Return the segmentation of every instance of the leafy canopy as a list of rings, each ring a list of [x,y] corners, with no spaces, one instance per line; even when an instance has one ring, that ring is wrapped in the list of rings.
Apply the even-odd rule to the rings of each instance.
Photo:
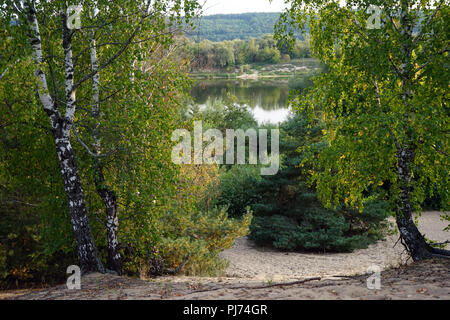
[[[330,146],[321,150],[308,148],[309,157],[315,164],[311,171],[312,181],[316,183],[319,197],[329,207],[338,205],[342,202],[362,208],[366,191],[377,190],[386,192],[393,207],[398,203],[400,192],[398,173],[398,146],[408,146],[416,155],[410,164],[411,176],[412,203],[418,210],[425,197],[426,185],[432,184],[440,195],[443,209],[448,208],[449,127],[448,90],[448,48],[449,28],[448,24],[449,8],[447,1],[440,1],[433,7],[433,1],[347,1],[345,5],[340,5],[338,1],[308,1],[292,0],[290,8],[283,13],[277,26],[276,39],[290,41],[290,35],[285,24],[290,24],[304,31],[308,25],[310,32],[312,54],[328,66],[328,71],[314,78],[314,86],[303,96],[296,97],[293,102],[295,109],[307,111],[311,118],[323,120],[325,127],[325,140]],[[366,26],[370,14],[366,11],[369,5],[378,5],[381,9],[381,28],[368,30]],[[403,30],[402,21],[408,21],[414,28],[410,37]],[[406,2],[412,7],[403,19],[398,14]],[[408,96],[404,99],[405,89]]]

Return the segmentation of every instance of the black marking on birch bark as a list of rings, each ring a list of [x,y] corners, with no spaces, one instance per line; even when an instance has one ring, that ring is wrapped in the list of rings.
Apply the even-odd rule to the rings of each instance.
[[[60,161],[60,167],[65,190],[69,205],[69,210],[72,224],[77,245],[77,249],[80,260],[80,266],[83,272],[96,271],[104,272],[103,266],[98,256],[97,250],[92,235],[89,223],[81,182],[75,160],[75,155],[70,143],[70,129],[67,134],[68,122],[62,119],[51,97],[48,93],[48,88],[45,73],[39,68],[43,61],[39,27],[36,14],[36,10],[33,2],[25,1],[24,6],[27,13],[28,22],[31,30],[30,36],[30,42],[33,52],[33,57],[37,67],[36,74],[42,88],[38,92],[45,111],[48,115],[51,123],[57,154]]]
[[[413,188],[411,184],[412,176],[410,169],[410,164],[413,164],[415,159],[415,149],[411,130],[409,126],[409,109],[404,116],[405,133],[407,138],[403,147],[398,148],[397,158],[398,162],[398,180],[400,188],[400,198],[397,207],[396,220],[401,239],[414,261],[425,259],[432,256],[432,249],[427,243],[425,239],[418,229],[413,220],[413,212],[411,204],[411,195]],[[402,53],[400,71],[400,75],[402,94],[402,99],[405,107],[410,107],[410,103],[413,93],[410,89],[410,81],[412,66],[412,39],[413,23],[408,15],[410,11],[411,3],[407,0],[402,0],[400,3],[401,12],[400,13],[400,32],[403,39]]]
[[[120,275],[122,274],[122,261],[118,238],[119,223],[118,216],[118,206],[116,196],[113,190],[112,190],[106,186],[105,178],[103,172],[103,166],[102,161],[98,158],[94,156],[95,168],[95,184],[98,193],[104,203],[106,210],[107,221],[106,225],[107,229],[107,240],[108,256],[107,267]],[[93,143],[93,152],[97,155],[101,155],[101,139],[99,134],[100,112],[100,76],[98,68],[98,62],[95,39],[94,40],[93,31],[90,40],[90,46],[91,68],[95,74],[92,79],[92,85],[93,99],[92,112],[95,122],[94,126],[92,127]]]
[[[35,39],[33,39],[30,41],[32,46],[36,46],[41,44],[39,43],[41,43],[39,39],[33,38]]]
[[[418,261],[432,256],[431,252],[432,248],[427,243],[425,239],[416,226],[413,220],[413,213],[410,201],[410,196],[412,191],[411,182],[411,173],[409,167],[409,163],[413,162],[415,156],[414,151],[405,147],[405,148],[398,153],[398,176],[400,184],[400,188],[401,192],[400,197],[399,209],[396,215],[396,221],[399,229],[400,235],[414,261]]]

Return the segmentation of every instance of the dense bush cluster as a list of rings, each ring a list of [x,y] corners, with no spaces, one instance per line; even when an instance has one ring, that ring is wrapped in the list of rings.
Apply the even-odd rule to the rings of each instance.
[[[121,55],[117,68],[103,72],[101,80],[105,83],[104,96],[111,97],[102,113],[102,143],[109,156],[102,162],[105,179],[104,186],[115,192],[118,205],[119,231],[118,236],[124,274],[145,276],[160,275],[179,266],[185,257],[190,257],[181,272],[198,275],[219,273],[225,266],[218,256],[220,251],[231,246],[236,238],[247,234],[251,216],[250,212],[241,219],[229,219],[225,209],[208,205],[212,200],[205,197],[217,188],[218,171],[194,167],[180,168],[171,162],[172,132],[180,126],[192,130],[192,121],[180,117],[181,102],[190,84],[186,74],[187,59],[181,56],[158,59],[166,53],[162,48],[160,52],[152,52],[145,58],[146,64],[158,66],[149,74],[140,69],[134,71],[132,80],[127,69],[136,56],[133,52]],[[67,200],[49,121],[35,93],[36,83],[32,75],[35,70],[29,55],[18,62],[0,81],[0,199],[0,287],[7,288],[25,284],[53,283],[66,279],[66,267],[79,264]],[[94,163],[88,151],[72,136],[72,142],[88,208],[90,226],[101,259],[106,262],[107,252],[105,207],[96,190]],[[89,129],[93,122],[88,108],[78,111],[77,128],[79,137],[88,147],[94,144]],[[6,30],[2,29],[0,47],[14,49]],[[90,90],[78,89],[78,98],[86,103],[90,101]],[[89,68],[86,60],[80,60],[78,68]]]
[[[306,119],[294,116],[280,126],[280,149],[282,160],[280,172],[274,176],[260,176],[258,171],[251,167],[234,167],[221,176],[222,181],[220,203],[228,203],[231,213],[237,215],[241,212],[245,212],[247,206],[251,207],[255,217],[250,227],[250,238],[260,245],[270,245],[283,250],[338,251],[351,251],[357,248],[362,248],[381,237],[387,226],[385,220],[389,214],[389,210],[385,203],[373,197],[367,202],[363,213],[343,206],[334,210],[324,208],[317,198],[314,188],[307,185],[307,174],[308,168],[299,168],[303,154],[298,149],[307,144],[317,144],[322,133],[320,126],[309,128]]]
[[[222,166],[218,180],[219,189],[212,204],[222,206],[227,206],[229,214],[234,217],[239,217],[250,208],[254,216],[250,228],[250,237],[257,245],[269,245],[284,250],[326,251],[331,252],[351,251],[357,248],[363,248],[372,242],[382,238],[388,226],[386,219],[389,214],[389,209],[386,203],[379,199],[375,194],[369,197],[363,212],[343,206],[335,209],[325,209],[318,199],[313,186],[308,185],[308,167],[299,167],[304,156],[301,150],[303,146],[312,145],[318,148],[325,148],[326,144],[320,142],[322,135],[322,128],[319,124],[309,127],[307,118],[295,115],[280,125],[280,142],[281,164],[279,173],[274,176],[260,176],[260,167],[247,165],[231,166]],[[233,97],[229,96],[223,103],[230,107],[217,107],[194,111],[194,117],[203,118],[208,127],[224,130],[226,128],[239,129],[257,128],[258,126],[245,108],[235,104]],[[311,80],[296,88],[299,92],[311,85]],[[259,127],[270,129],[273,125],[265,125]]]
[[[358,248],[365,248],[372,242],[379,239],[382,234],[382,227],[388,225],[382,223],[387,217],[387,212],[385,207],[383,211],[378,211],[373,207],[381,204],[375,203],[366,208],[362,214],[357,211],[349,212],[345,212],[337,210],[328,210],[318,207],[298,209],[298,215],[279,215],[255,217],[254,221],[251,227],[250,238],[260,245],[272,245],[277,248],[284,250],[304,250],[311,251],[344,252],[351,251]]]

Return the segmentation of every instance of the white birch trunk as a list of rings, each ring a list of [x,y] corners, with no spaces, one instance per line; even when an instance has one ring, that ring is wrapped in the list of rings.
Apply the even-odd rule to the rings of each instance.
[[[62,118],[49,92],[46,76],[42,68],[43,61],[42,46],[38,22],[35,8],[32,2],[25,1],[24,6],[26,10],[29,26],[31,30],[30,39],[34,59],[37,69],[35,75],[37,76],[39,84],[38,94],[46,112],[49,116],[56,147],[57,154],[60,162],[61,172],[69,205],[69,211],[77,245],[77,249],[80,261],[80,266],[83,272],[96,271],[104,272],[103,267],[98,255],[97,250],[92,235],[89,223],[81,182],[75,160],[75,156],[70,141],[70,123],[66,119]],[[73,117],[75,110],[75,95],[71,93],[71,98],[68,102],[69,110],[68,115]],[[66,56],[66,63],[71,63],[71,48],[70,51],[70,56],[68,50]],[[66,66],[66,71],[72,70],[71,75],[73,79],[73,64]],[[66,93],[69,93],[70,89],[66,88]]]
[[[103,201],[106,209],[107,219],[107,236],[108,258],[107,267],[120,275],[122,272],[122,262],[119,248],[118,233],[119,226],[118,213],[118,207],[115,193],[106,186],[103,170],[103,166],[99,158],[95,158],[96,165],[95,172],[95,181],[97,192]],[[100,75],[98,71],[98,66],[99,66],[96,49],[96,42],[92,33],[90,40],[90,54],[92,71],[95,72],[92,81],[92,95],[93,99],[92,112],[95,123],[92,132],[94,142],[93,143],[93,151],[96,155],[100,155],[102,150],[99,130],[100,118]]]
[[[411,192],[413,191],[411,183],[412,179],[412,173],[410,169],[410,164],[414,163],[415,155],[415,147],[412,140],[408,122],[409,122],[410,102],[412,95],[409,84],[411,79],[412,63],[412,49],[413,25],[409,16],[411,3],[407,0],[402,0],[400,4],[401,5],[400,20],[400,30],[404,43],[402,49],[402,53],[400,71],[402,94],[402,98],[404,105],[407,110],[405,114],[404,120],[406,128],[406,135],[409,141],[405,141],[404,146],[397,146],[398,172],[398,178],[401,191],[399,205],[400,207],[396,214],[396,220],[400,235],[410,254],[414,261],[422,260],[431,256],[432,249],[427,243],[425,239],[416,226],[413,220],[413,210],[411,204]]]

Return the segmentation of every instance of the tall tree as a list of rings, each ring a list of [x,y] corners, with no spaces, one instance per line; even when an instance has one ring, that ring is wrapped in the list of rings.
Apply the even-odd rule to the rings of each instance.
[[[66,111],[64,116],[60,112],[54,98],[50,94],[46,75],[43,69],[44,58],[40,30],[35,3],[31,1],[24,1],[22,7],[11,4],[16,10],[16,14],[26,16],[30,42],[36,67],[36,75],[38,79],[38,93],[43,106],[50,119],[55,144],[61,168],[61,172],[69,205],[69,209],[80,260],[80,266],[84,272],[93,271],[104,272],[104,268],[99,258],[96,246],[93,239],[88,217],[84,194],[73,149],[70,140],[72,125],[76,109],[76,99],[74,87],[74,70],[72,52],[71,36],[67,26],[67,17],[65,13],[61,14],[64,58]]]
[[[346,1],[346,5],[340,5],[340,1],[311,1],[291,0],[291,6],[282,15],[277,27],[277,37],[289,40],[289,25],[305,30],[306,25],[310,26],[312,53],[329,66],[329,70],[315,79],[315,85],[304,98],[298,97],[295,104],[298,109],[309,111],[312,117],[321,117],[326,125],[326,137],[329,147],[321,152],[310,152],[316,163],[313,177],[320,197],[329,207],[344,202],[361,208],[368,191],[383,189],[390,200],[402,241],[415,261],[436,255],[449,256],[449,252],[431,247],[418,229],[413,220],[414,211],[420,212],[420,205],[424,200],[426,183],[431,182],[440,193],[443,210],[448,208],[448,192],[449,142],[448,83],[448,63],[449,35],[448,22],[449,10],[448,1],[428,1],[408,0],[394,1],[360,0]],[[376,5],[380,10],[368,10],[370,5]]]
[[[178,29],[170,28],[175,25],[182,25],[182,20],[189,20],[198,6],[196,1],[167,0],[161,1],[116,2],[102,1],[83,1],[83,10],[97,8],[105,13],[101,18],[86,24],[87,18],[82,18],[82,27],[71,28],[73,16],[68,16],[68,1],[27,1],[1,1],[0,10],[5,18],[17,18],[17,32],[13,36],[20,37],[26,35],[30,44],[28,52],[33,54],[40,101],[50,120],[64,184],[81,267],[84,272],[105,270],[99,258],[90,227],[87,208],[76,156],[72,147],[71,140],[73,131],[81,145],[96,159],[103,157],[98,128],[98,124],[93,126],[93,152],[81,140],[75,124],[80,117],[77,106],[84,105],[77,100],[78,91],[84,99],[88,90],[91,94],[93,107],[90,113],[96,122],[100,121],[100,72],[113,69],[131,73],[132,64],[125,68],[120,68],[118,62],[122,56],[126,56],[125,63],[143,56],[136,49],[127,55],[131,48],[150,40],[160,44],[168,41]],[[105,186],[101,161],[95,161],[97,190],[105,204],[107,212],[107,225],[109,257],[108,266],[120,273],[120,255],[118,249],[117,232],[118,228],[117,209],[114,193]],[[95,31],[108,35],[103,37],[104,43],[95,45]],[[101,52],[100,63],[97,54],[99,47]],[[82,36],[88,32],[88,42]],[[92,80],[92,88],[86,85]],[[171,34],[166,39],[163,34]],[[90,57],[90,63],[86,61],[86,57]],[[41,38],[42,32],[47,37]],[[79,5],[75,1],[70,4]]]
[[[108,108],[110,112],[115,109],[110,105],[112,100],[126,95],[128,102],[134,98],[128,90],[133,86],[148,87],[144,82],[152,82],[147,77],[160,65],[172,56],[176,49],[175,41],[176,35],[181,32],[182,25],[178,19],[183,14],[189,14],[182,22],[189,23],[190,19],[190,14],[199,8],[194,1],[188,1],[184,3],[184,10],[180,11],[181,7],[166,11],[164,7],[151,2],[142,2],[152,19],[145,21],[138,16],[137,26],[142,30],[134,36],[135,31],[119,41],[116,33],[121,32],[125,26],[115,23],[111,32],[102,32],[107,21],[112,19],[111,12],[111,5],[106,2],[100,2],[98,6],[89,8],[89,39],[90,63],[92,74],[92,106],[89,113],[84,114],[91,122],[90,131],[92,146],[92,151],[78,138],[92,158],[94,166],[94,181],[97,192],[105,205],[108,255],[107,267],[120,274],[122,270],[122,265],[119,240],[118,196],[112,187],[108,186],[108,182],[105,176],[105,166],[115,157],[114,150],[107,150],[101,140],[117,128],[108,128],[113,125],[103,115],[102,106]],[[99,70],[100,66],[99,59],[109,59],[109,54],[97,40],[98,37],[102,43],[115,42],[129,47],[116,62],[122,65],[119,72],[119,68],[113,68],[109,70]],[[112,94],[108,94],[112,85],[116,88]],[[124,22],[129,24],[133,19],[128,17]],[[100,72],[106,78],[101,82]],[[171,1],[175,4],[181,5],[180,1]],[[163,85],[160,90],[168,89]],[[121,148],[117,144],[114,149]],[[101,92],[105,93],[103,99]],[[152,99],[147,99],[149,104]],[[130,42],[133,37],[137,38]],[[144,80],[140,79],[143,74]],[[111,54],[116,54],[113,50]],[[141,77],[136,74],[140,73]]]

